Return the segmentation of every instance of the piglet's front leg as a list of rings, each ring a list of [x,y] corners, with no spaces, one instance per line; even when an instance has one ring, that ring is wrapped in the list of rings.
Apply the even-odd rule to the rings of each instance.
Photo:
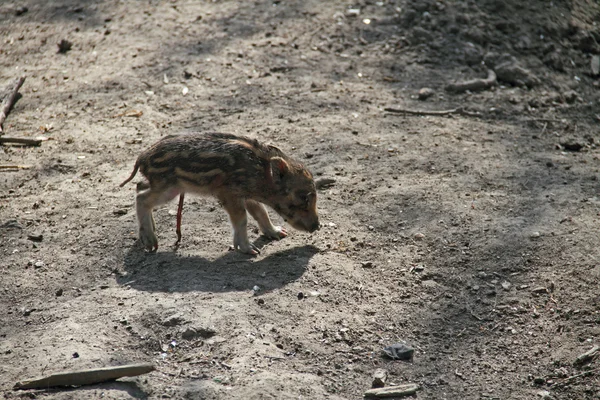
[[[250,243],[247,233],[247,216],[246,209],[244,205],[244,200],[232,197],[219,197],[220,200],[223,206],[229,215],[233,228],[234,238],[233,240],[235,249],[247,254],[256,255],[260,253],[259,249],[257,247]]]
[[[268,213],[266,209],[262,204],[258,202],[253,200],[248,199],[244,202],[247,210],[257,222],[262,233],[267,237],[271,239],[279,240],[287,236],[287,232],[286,229],[280,226],[274,226],[271,221],[269,217]]]

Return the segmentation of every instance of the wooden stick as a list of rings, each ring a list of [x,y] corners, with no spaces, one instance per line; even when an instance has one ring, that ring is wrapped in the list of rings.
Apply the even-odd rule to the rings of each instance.
[[[20,165],[0,165],[0,171],[10,171],[22,169],[28,169],[32,168],[30,166]]]
[[[575,360],[573,364],[576,365],[582,365],[589,362],[593,360],[593,358],[597,356],[600,351],[600,346],[596,345],[595,345],[588,351],[578,356]]]
[[[565,378],[564,377],[564,382],[569,382],[576,379],[580,377],[586,376],[596,372],[600,371],[600,369],[595,369],[593,370],[589,370],[582,373]]]
[[[20,88],[23,84],[26,78],[23,76],[18,78],[13,87],[6,97],[2,100],[2,104],[0,110],[0,134],[2,131],[2,126],[4,122],[16,100],[17,95]]]
[[[145,363],[143,364],[135,364],[78,371],[65,372],[51,375],[47,377],[24,381],[16,383],[13,389],[17,390],[30,389],[39,389],[58,386],[77,386],[95,384],[129,376],[135,376],[151,372],[156,369],[152,363]]]
[[[176,248],[179,244],[182,236],[181,233],[182,213],[184,201],[184,193],[183,191],[180,195],[177,213],[176,226],[177,241],[174,245]]]
[[[413,395],[419,389],[419,385],[410,383],[412,384],[406,384],[382,388],[372,389],[365,391],[364,396],[366,398],[388,398],[403,397]]]
[[[0,137],[0,144],[11,143],[20,144],[30,146],[40,146],[43,141],[42,139],[17,138],[4,137]]]
[[[458,82],[447,85],[445,89],[450,92],[461,93],[467,91],[479,91],[484,90],[490,88],[496,84],[497,80],[496,74],[492,69],[488,70],[488,74],[487,78],[483,79],[475,79],[466,81]]]
[[[437,110],[432,111],[426,110],[416,110],[397,108],[389,108],[384,108],[384,111],[395,113],[400,113],[412,115],[431,116],[445,116],[453,114],[466,115],[464,116],[478,117],[482,114],[467,111],[462,108],[456,108],[454,109],[437,111]]]

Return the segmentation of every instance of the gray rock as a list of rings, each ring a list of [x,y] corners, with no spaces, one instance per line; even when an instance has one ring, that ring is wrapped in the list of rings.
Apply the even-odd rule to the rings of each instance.
[[[192,340],[200,337],[201,338],[207,339],[215,335],[216,331],[212,328],[196,327],[188,327],[182,331],[181,335],[182,339],[187,340]]]
[[[182,324],[186,320],[179,314],[174,314],[172,315],[167,317],[163,319],[161,323],[163,326],[170,327]]]
[[[515,63],[509,62],[505,62],[496,66],[494,70],[496,73],[498,80],[507,83],[518,86],[522,86],[533,87],[540,84],[539,79],[528,70]]]
[[[426,88],[421,88],[418,92],[418,99],[422,101],[426,100],[427,99],[432,96],[435,92],[433,89],[425,87]]]

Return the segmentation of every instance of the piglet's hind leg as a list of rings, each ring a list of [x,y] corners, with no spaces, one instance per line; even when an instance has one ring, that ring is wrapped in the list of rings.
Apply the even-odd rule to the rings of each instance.
[[[155,252],[158,248],[158,240],[155,233],[155,224],[153,216],[153,209],[157,206],[165,203],[171,200],[179,194],[180,190],[174,187],[166,188],[152,188],[138,192],[136,200],[136,210],[139,226],[139,238],[146,250]]]

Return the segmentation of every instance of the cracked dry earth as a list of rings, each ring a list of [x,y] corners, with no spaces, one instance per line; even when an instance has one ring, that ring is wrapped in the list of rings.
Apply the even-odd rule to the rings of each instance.
[[[375,369],[387,369],[387,385],[417,383],[421,399],[599,399],[599,359],[575,363],[576,358],[598,344],[600,331],[599,200],[599,80],[592,67],[600,51],[599,4],[587,1],[522,2],[470,1],[142,1],[8,0],[0,3],[0,86],[26,75],[21,95],[4,124],[4,137],[46,138],[39,147],[0,146],[0,165],[28,167],[0,169],[0,390],[4,398],[75,399],[360,399],[371,386]],[[138,243],[134,204],[135,186],[117,187],[129,174],[139,153],[163,136],[187,131],[219,131],[246,135],[272,143],[304,162],[317,178],[336,180],[317,194],[323,228],[313,235],[292,230],[282,241],[267,241],[251,222],[250,238],[262,251],[256,258],[229,251],[231,232],[226,213],[214,199],[186,196],[182,244],[174,251],[176,201],[155,211],[160,247],[156,254],[146,254]],[[132,363],[153,362],[157,370],[142,376],[77,388],[13,391],[15,382],[58,372]],[[447,84],[485,77],[490,68],[498,75],[496,84],[477,92],[450,93]],[[382,348],[401,342],[415,348],[413,362],[394,361],[382,355]],[[386,112],[386,107],[422,111],[469,110],[440,116]],[[58,52],[62,39],[72,45],[68,51]]]

